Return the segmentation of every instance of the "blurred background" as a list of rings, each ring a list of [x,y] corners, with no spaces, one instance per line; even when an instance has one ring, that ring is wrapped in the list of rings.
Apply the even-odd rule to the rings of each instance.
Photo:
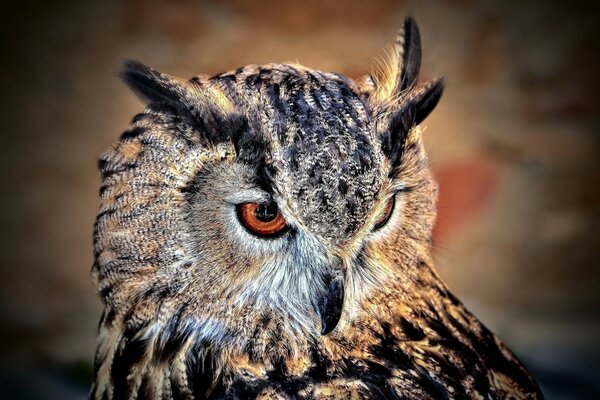
[[[89,387],[100,304],[89,276],[92,263],[92,227],[98,207],[99,174],[96,169],[97,156],[116,140],[142,106],[116,76],[123,59],[137,59],[169,74],[187,77],[200,73],[212,74],[250,63],[297,61],[317,69],[332,70],[356,77],[366,73],[394,36],[405,15],[414,15],[421,29],[423,44],[423,78],[446,76],[447,88],[440,105],[426,122],[425,140],[441,187],[440,213],[434,236],[439,271],[460,298],[521,357],[540,382],[548,399],[600,399],[600,128],[599,91],[600,7],[597,2],[501,1],[446,0],[442,1],[232,1],[72,1],[40,2],[4,0],[0,7],[1,198],[0,267],[0,399],[84,399]]]

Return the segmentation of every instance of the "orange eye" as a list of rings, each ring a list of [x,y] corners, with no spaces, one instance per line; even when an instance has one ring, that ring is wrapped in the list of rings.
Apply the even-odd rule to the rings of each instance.
[[[379,229],[381,228],[387,223],[391,216],[393,212],[395,204],[395,195],[388,200],[388,201],[381,216],[377,219],[373,229],[374,231]]]
[[[238,217],[243,226],[251,233],[263,237],[273,237],[283,233],[287,227],[285,219],[279,210],[275,202],[271,201],[262,203],[246,203],[237,205],[237,211]]]

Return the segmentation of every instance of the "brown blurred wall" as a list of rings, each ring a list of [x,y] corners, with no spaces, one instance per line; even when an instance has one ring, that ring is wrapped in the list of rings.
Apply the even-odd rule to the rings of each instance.
[[[115,0],[111,1],[2,2],[0,20],[1,162],[0,303],[0,392],[11,398],[82,398],[88,385],[100,304],[88,274],[92,264],[92,227],[98,205],[97,156],[115,141],[142,106],[116,77],[122,61],[133,57],[167,73],[187,77],[200,73],[211,74],[250,63],[293,60],[321,70],[332,70],[356,77],[365,74],[394,34],[405,15],[415,15],[423,35],[423,77],[446,76],[447,88],[441,104],[426,122],[425,140],[441,187],[440,214],[435,233],[438,268],[455,292],[533,368],[549,393],[564,398],[585,398],[598,390],[600,314],[600,219],[599,76],[600,12],[593,1],[572,3],[452,0],[434,2],[414,1],[385,1],[220,2]]]

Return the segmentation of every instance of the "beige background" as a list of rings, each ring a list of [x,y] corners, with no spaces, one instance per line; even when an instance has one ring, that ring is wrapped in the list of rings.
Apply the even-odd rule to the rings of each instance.
[[[435,236],[438,269],[461,299],[512,346],[541,380],[549,399],[592,398],[600,386],[599,324],[600,276],[600,169],[598,81],[599,10],[592,1],[561,5],[542,1],[523,2],[455,0],[439,1],[374,1],[220,2],[114,1],[2,2],[0,25],[2,187],[0,297],[0,398],[84,398],[88,386],[100,305],[89,277],[92,260],[92,226],[98,206],[96,160],[101,151],[115,141],[141,106],[116,76],[123,60],[131,57],[165,72],[185,77],[200,73],[211,74],[250,63],[295,60],[314,68],[338,71],[355,78],[364,73],[393,37],[405,14],[415,15],[423,35],[423,78],[445,75],[448,88],[438,108],[427,121],[425,137],[441,187],[440,217]]]

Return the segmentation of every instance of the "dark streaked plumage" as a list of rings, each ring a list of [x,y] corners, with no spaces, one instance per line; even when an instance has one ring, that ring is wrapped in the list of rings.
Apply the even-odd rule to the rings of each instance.
[[[100,324],[92,399],[363,399],[467,399],[542,398],[535,382],[514,355],[451,294],[432,268],[431,233],[438,190],[428,166],[418,126],[436,106],[444,87],[440,79],[418,84],[421,53],[419,33],[412,19],[406,19],[393,54],[377,75],[354,81],[344,76],[287,64],[248,66],[208,78],[176,79],[134,62],[126,63],[123,80],[148,104],[116,146],[101,157],[101,205],[95,228],[95,262],[92,273],[105,307]],[[288,225],[278,236],[258,237],[240,225],[239,204],[275,202]]]

